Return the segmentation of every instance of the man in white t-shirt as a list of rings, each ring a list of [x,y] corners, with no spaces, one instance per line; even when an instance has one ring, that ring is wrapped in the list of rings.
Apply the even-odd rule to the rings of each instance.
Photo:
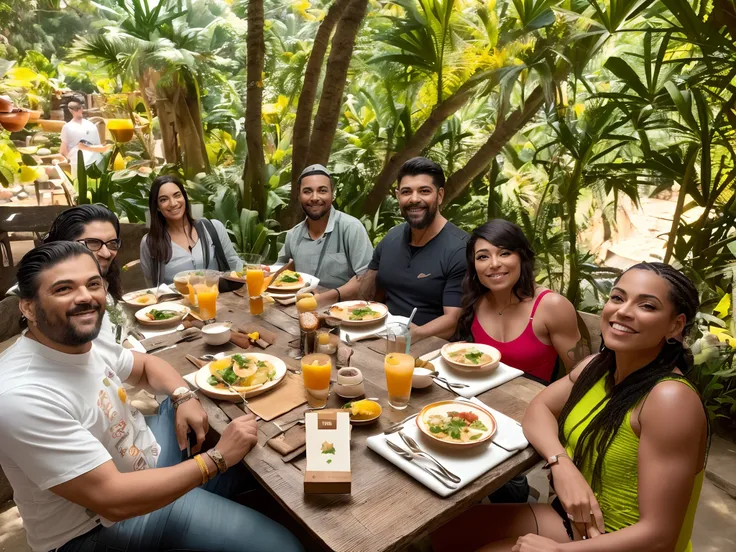
[[[84,118],[82,105],[74,100],[66,104],[72,116],[72,120],[68,122],[62,127],[60,153],[69,160],[75,175],[78,161],[78,150],[83,152],[85,168],[102,161],[102,154],[110,149],[108,145],[102,145],[96,125]]]
[[[230,423],[215,448],[182,462],[188,430],[197,436],[194,453],[202,446],[207,428],[207,417],[195,395],[172,366],[155,356],[133,353],[118,346],[98,347],[94,341],[99,333],[106,300],[105,285],[93,253],[79,243],[60,241],[42,245],[24,256],[18,268],[20,307],[29,328],[0,358],[0,463],[14,491],[14,496],[33,552],[70,552],[99,546],[136,551],[172,550],[231,551],[301,550],[301,546],[287,530],[264,516],[221,496],[232,493],[239,482],[235,467],[257,441],[255,418],[250,414]],[[159,416],[145,419],[129,402],[123,383],[147,386],[172,398],[163,402]],[[210,492],[196,487],[208,484]]]

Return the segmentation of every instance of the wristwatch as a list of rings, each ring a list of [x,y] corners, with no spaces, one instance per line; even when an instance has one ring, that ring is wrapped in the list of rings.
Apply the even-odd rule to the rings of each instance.
[[[171,396],[173,403],[174,408],[176,409],[182,404],[186,402],[191,399],[199,400],[195,392],[188,388],[183,386],[174,390]]]
[[[550,456],[547,460],[546,464],[543,467],[543,469],[549,469],[554,465],[558,463],[559,463],[559,459],[562,457],[566,457],[570,460],[570,456],[565,452],[563,452],[556,455]]]
[[[222,455],[216,448],[212,448],[205,453],[213,460],[215,464],[219,473],[225,473],[228,468],[227,464]]]

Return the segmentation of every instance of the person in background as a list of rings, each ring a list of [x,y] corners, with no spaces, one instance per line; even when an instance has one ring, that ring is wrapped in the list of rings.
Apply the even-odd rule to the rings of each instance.
[[[101,162],[103,153],[107,152],[112,147],[108,145],[102,145],[97,127],[91,122],[84,118],[84,111],[80,102],[72,101],[66,105],[73,118],[63,126],[61,132],[61,138],[60,153],[68,159],[72,167],[73,176],[76,176],[78,159],[78,151],[82,151],[85,167]]]
[[[252,413],[235,420],[226,428],[215,448],[199,453],[208,429],[208,418],[194,393],[171,365],[152,355],[137,355],[121,347],[107,351],[98,348],[95,339],[100,330],[107,292],[94,254],[79,243],[61,241],[42,245],[24,256],[18,268],[22,311],[28,322],[28,331],[0,356],[0,462],[12,489],[33,552],[79,552],[94,549],[156,551],[301,551],[301,545],[287,530],[263,515],[227,499],[245,482],[241,460],[257,442],[257,426]],[[145,419],[130,403],[123,383],[147,386],[170,397],[163,402],[158,416]],[[196,438],[194,459],[184,459],[189,430]]]
[[[407,161],[399,170],[396,194],[401,212],[407,222],[391,229],[377,246],[368,269],[360,279],[360,293],[363,299],[384,301],[393,315],[409,316],[415,306],[417,310],[412,328],[412,337],[417,340],[430,336],[448,338],[454,334],[461,311],[462,283],[466,270],[465,250],[469,235],[438,213],[444,196],[445,177],[441,167],[429,159],[418,157]]]
[[[534,398],[524,415],[523,428],[528,440],[546,461],[557,498],[552,504],[477,505],[433,535],[433,549],[439,552],[471,550],[518,552],[551,552],[572,550],[604,552],[692,551],[691,534],[703,479],[709,436],[708,418],[700,396],[685,375],[693,366],[692,353],[682,344],[693,324],[699,307],[698,290],[680,271],[662,263],[641,263],[630,268],[616,281],[602,313],[601,328],[604,345],[600,353],[583,361],[567,376],[551,384]]]
[[[504,363],[546,383],[550,382],[559,356],[568,372],[580,359],[580,336],[575,308],[566,298],[550,290],[536,285],[534,274],[534,252],[522,230],[517,225],[502,219],[494,219],[474,230],[467,245],[466,256],[468,269],[463,286],[462,312],[458,324],[457,339],[486,344],[500,350]]]
[[[178,177],[169,175],[156,178],[152,184],[149,197],[150,223],[150,231],[142,240],[140,246],[140,258],[142,270],[148,284],[157,287],[163,283],[171,284],[176,274],[183,271],[211,269],[223,271],[241,271],[243,264],[235,250],[223,224],[217,220],[200,219],[195,221],[191,214],[191,209],[186,191]]]
[[[373,249],[366,230],[358,219],[337,210],[332,205],[335,190],[331,175],[323,165],[315,164],[304,169],[298,180],[300,205],[307,217],[287,232],[286,239],[278,258],[278,262],[284,264],[293,258],[296,271],[313,275],[320,279],[320,285],[330,290],[316,296],[320,304],[329,304],[356,297],[359,291],[359,284],[355,276],[364,273],[371,260]]]

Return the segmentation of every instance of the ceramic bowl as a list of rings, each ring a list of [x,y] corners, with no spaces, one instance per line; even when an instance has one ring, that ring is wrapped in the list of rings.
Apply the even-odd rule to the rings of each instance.
[[[210,345],[217,346],[227,343],[231,337],[231,323],[213,323],[204,326],[201,331],[205,342]]]
[[[418,389],[426,388],[433,384],[433,378],[429,375],[433,373],[433,371],[427,368],[415,367],[414,370],[412,380],[412,387]]]
[[[350,399],[359,397],[365,395],[365,388],[363,382],[363,376],[360,370],[354,367],[345,367],[338,370],[337,381],[333,388],[334,392],[341,397]]]

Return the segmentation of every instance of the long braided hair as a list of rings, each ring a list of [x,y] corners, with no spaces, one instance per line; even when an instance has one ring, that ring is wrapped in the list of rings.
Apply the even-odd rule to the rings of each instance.
[[[566,445],[568,434],[564,430],[565,423],[573,408],[601,378],[605,378],[607,404],[599,411],[582,432],[573,453],[574,463],[580,470],[584,466],[590,466],[595,452],[597,457],[593,465],[591,487],[595,492],[601,489],[601,474],[604,457],[627,413],[646,397],[656,384],[666,377],[674,377],[684,380],[688,378],[672,372],[677,368],[684,374],[688,373],[693,365],[692,353],[678,340],[666,340],[658,356],[646,366],[630,375],[615,385],[616,355],[602,343],[600,352],[581,373],[574,385],[570,395],[558,418],[558,433],[561,444]],[[669,297],[677,314],[684,314],[686,318],[683,337],[687,336],[693,324],[699,305],[698,293],[692,282],[679,271],[664,263],[655,262],[636,264],[627,270],[646,270],[653,271],[668,282],[670,288]],[[599,403],[575,427],[584,422],[599,407]]]
[[[520,227],[513,223],[502,219],[493,219],[473,230],[466,247],[466,256],[467,270],[463,283],[463,296],[461,304],[461,312],[454,340],[474,340],[471,329],[478,301],[490,290],[480,282],[475,266],[475,245],[479,238],[487,241],[496,247],[516,252],[520,258],[520,276],[511,291],[520,301],[530,297],[534,297],[535,289],[534,269],[535,255],[530,243]]]

